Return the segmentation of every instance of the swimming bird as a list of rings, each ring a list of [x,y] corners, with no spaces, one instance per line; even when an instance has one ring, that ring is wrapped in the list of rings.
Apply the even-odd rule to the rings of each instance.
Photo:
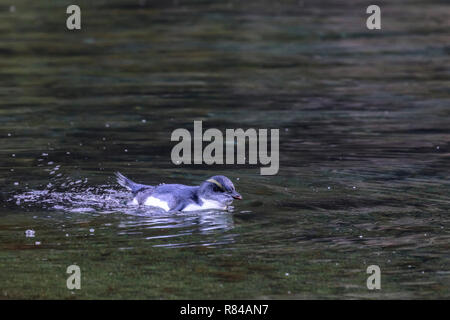
[[[234,186],[230,179],[222,175],[216,175],[204,181],[198,186],[188,186],[180,184],[162,184],[155,186],[140,184],[134,182],[118,172],[116,172],[117,183],[126,188],[132,192],[133,196],[132,204],[137,205],[143,205],[157,207],[167,211],[194,211],[210,209],[217,209],[226,210],[229,205],[236,199],[241,200],[242,196],[236,191]]]

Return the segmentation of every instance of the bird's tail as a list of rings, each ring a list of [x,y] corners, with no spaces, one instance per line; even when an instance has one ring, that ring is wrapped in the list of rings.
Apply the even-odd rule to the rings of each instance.
[[[154,187],[147,185],[139,184],[132,181],[123,175],[119,172],[116,172],[115,175],[116,175],[117,183],[122,186],[135,193],[144,189],[151,189]]]

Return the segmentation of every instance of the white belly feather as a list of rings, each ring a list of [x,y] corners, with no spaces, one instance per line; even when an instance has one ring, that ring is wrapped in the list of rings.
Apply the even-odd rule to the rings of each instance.
[[[226,210],[227,206],[213,200],[209,200],[201,198],[202,202],[202,205],[194,204],[190,204],[185,207],[182,211],[194,211],[212,209],[217,209]],[[145,200],[144,205],[149,206],[160,208],[166,211],[169,211],[169,206],[167,202],[151,196]],[[136,197],[131,204],[138,204]]]
[[[162,209],[166,211],[169,211],[169,207],[167,202],[150,196],[145,200],[144,205],[149,206],[157,207]]]
[[[208,200],[201,198],[202,202],[204,202],[200,205],[196,204],[190,204],[183,209],[182,211],[194,211],[210,209],[222,209],[222,210],[226,209],[227,206],[220,203],[216,201],[212,200]]]

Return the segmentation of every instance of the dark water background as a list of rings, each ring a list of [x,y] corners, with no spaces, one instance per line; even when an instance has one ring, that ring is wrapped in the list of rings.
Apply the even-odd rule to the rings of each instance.
[[[82,31],[70,32],[65,27],[67,1],[0,1],[0,298],[164,298],[450,298],[450,199],[450,111],[449,70],[450,9],[447,1],[408,1],[382,2],[382,31],[369,31],[365,26],[367,1],[76,1],[82,12]],[[170,133],[177,128],[193,129],[193,120],[202,120],[204,128],[280,128],[280,170],[277,176],[259,176],[259,166],[174,166],[170,160]],[[197,184],[215,173],[229,176],[245,198],[229,213],[158,214],[123,205],[129,194],[114,184],[113,172],[118,170],[140,182]],[[66,268],[73,263],[81,266],[82,290],[71,291],[66,288]],[[366,267],[373,264],[381,266],[382,290],[368,291]]]

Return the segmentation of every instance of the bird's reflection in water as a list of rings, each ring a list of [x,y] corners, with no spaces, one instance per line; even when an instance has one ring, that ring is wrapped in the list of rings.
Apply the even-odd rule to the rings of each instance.
[[[141,212],[136,212],[119,223],[118,227],[122,230],[118,233],[121,235],[129,235],[136,234],[143,235],[146,240],[167,240],[170,242],[161,244],[161,241],[157,241],[153,246],[166,247],[181,247],[202,245],[211,246],[233,243],[237,234],[225,232],[234,229],[233,213],[215,210],[198,212],[182,213]]]

